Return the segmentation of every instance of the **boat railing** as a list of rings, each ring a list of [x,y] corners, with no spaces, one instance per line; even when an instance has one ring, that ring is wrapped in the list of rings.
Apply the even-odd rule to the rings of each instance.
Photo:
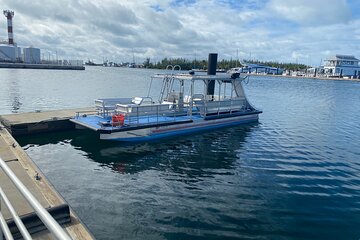
[[[70,240],[71,238],[69,236],[56,221],[37,200],[30,192],[23,183],[19,180],[11,169],[10,169],[2,158],[0,158],[0,167],[12,182],[15,186],[18,191],[22,194],[27,202],[34,210],[37,215],[41,220],[50,232],[58,239],[65,240]],[[0,239],[3,239],[3,234],[6,240],[10,240],[14,238],[8,226],[6,221],[1,212],[1,203],[4,202],[21,234],[24,240],[28,240],[32,239],[31,235],[18,215],[15,210],[9,199],[4,192],[0,186]]]
[[[115,108],[116,113],[124,114],[128,116],[136,115],[137,116],[151,115],[168,112],[171,106],[171,104],[153,104],[147,105],[127,104],[116,104],[116,110]]]
[[[82,111],[77,111],[75,117],[75,118],[79,118],[81,116],[85,116],[89,114],[92,115],[98,113],[98,111],[90,110],[86,110]]]
[[[115,109],[116,114],[121,114],[125,116],[125,124],[130,125],[138,125],[151,124],[165,122],[178,121],[180,116],[184,116],[188,115],[189,104],[164,103],[160,104],[143,105],[129,104],[117,104]]]
[[[119,114],[122,114],[126,116],[127,121],[130,125],[135,123],[139,124],[149,123],[155,120],[153,119],[156,118],[156,122],[159,122],[159,117],[161,117],[171,112],[172,104],[151,104],[147,105],[127,104],[118,104],[117,103],[115,112]]]
[[[198,101],[194,102],[194,105],[199,111],[202,116],[206,116],[208,114],[212,114],[231,113],[240,111],[244,111],[246,110],[247,102],[245,98],[241,98],[239,99],[225,99],[217,101]]]

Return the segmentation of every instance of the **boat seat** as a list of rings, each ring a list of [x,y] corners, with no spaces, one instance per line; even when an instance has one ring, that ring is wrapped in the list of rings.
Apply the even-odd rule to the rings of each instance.
[[[130,98],[108,98],[106,99],[96,99],[95,102],[95,106],[97,111],[99,115],[104,115],[102,116],[108,115],[108,114],[116,109],[116,104],[124,103],[128,103],[132,101],[131,100]]]
[[[132,99],[132,103],[139,105],[140,105],[143,100],[143,98],[139,97],[135,97]]]
[[[140,105],[145,104],[152,104],[152,98],[150,97],[133,97],[131,102],[134,104]]]
[[[130,117],[135,116],[158,115],[157,114],[159,115],[170,112],[170,111],[172,104],[151,104],[147,105],[127,104],[117,104],[116,107],[116,112],[125,114]]]

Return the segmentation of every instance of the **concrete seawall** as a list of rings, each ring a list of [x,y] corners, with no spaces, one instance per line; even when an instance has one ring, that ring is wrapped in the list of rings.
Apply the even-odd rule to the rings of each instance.
[[[34,64],[16,63],[0,63],[0,68],[8,68],[27,69],[44,69],[63,70],[85,70],[85,67],[83,66],[62,65],[43,64]]]

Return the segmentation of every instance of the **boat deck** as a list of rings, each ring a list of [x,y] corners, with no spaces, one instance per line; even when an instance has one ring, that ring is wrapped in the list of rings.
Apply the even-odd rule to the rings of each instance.
[[[75,123],[91,129],[96,131],[101,129],[104,130],[110,130],[122,128],[132,127],[142,125],[148,125],[163,124],[177,122],[182,122],[192,120],[202,119],[203,117],[199,115],[187,116],[189,115],[179,116],[161,116],[153,115],[125,118],[123,126],[111,126],[111,116],[104,117],[97,115],[88,115],[86,116],[80,116],[70,120]]]

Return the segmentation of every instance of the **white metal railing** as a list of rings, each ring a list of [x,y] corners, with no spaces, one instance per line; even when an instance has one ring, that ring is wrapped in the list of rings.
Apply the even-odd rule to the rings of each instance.
[[[5,239],[10,240],[14,239],[13,238],[8,226],[6,222],[6,221],[0,211],[0,239],[3,239],[3,234],[5,237]],[[1,210],[1,206],[0,204],[0,208]],[[1,200],[0,203],[1,205]]]
[[[28,231],[23,223],[17,214],[15,210],[11,204],[9,199],[7,197],[3,191],[1,187],[0,188],[0,197],[7,207],[9,209],[10,213],[14,220],[21,234],[25,240],[30,240],[32,239]],[[4,228],[3,225],[2,228]],[[3,231],[6,232],[6,231],[7,230]],[[2,215],[1,212],[0,214]],[[3,216],[2,217],[3,219]],[[6,225],[6,222],[5,223]],[[5,228],[6,230],[6,227]]]
[[[57,239],[66,240],[72,240],[69,236],[56,221],[41,205],[20,180],[16,176],[3,160],[4,159],[0,158],[0,167],[9,178],[24,197],[47,228]],[[24,239],[32,239],[29,233],[9,201],[2,189],[0,187],[0,203],[2,199],[9,210],[18,228]],[[2,229],[4,235],[6,240],[13,239],[10,232],[5,220],[0,211],[0,234]],[[0,239],[2,239],[2,235],[0,235]]]

